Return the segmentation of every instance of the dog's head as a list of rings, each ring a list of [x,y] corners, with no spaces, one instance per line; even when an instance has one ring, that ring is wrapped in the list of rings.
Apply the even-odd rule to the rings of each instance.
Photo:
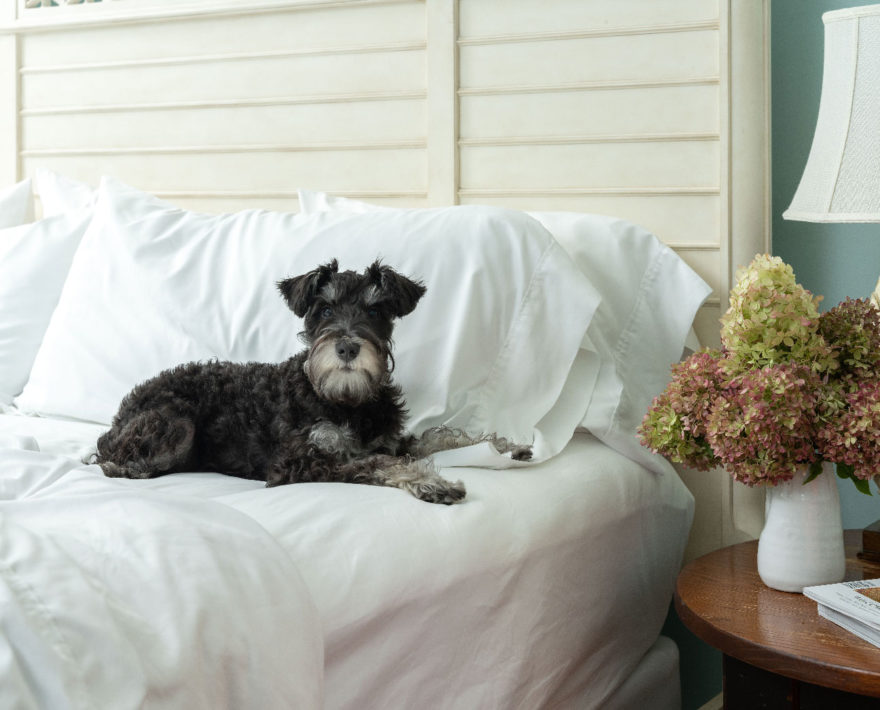
[[[388,382],[393,363],[391,352],[393,320],[411,312],[425,292],[425,287],[377,261],[360,274],[350,270],[339,272],[336,259],[303,275],[279,281],[278,288],[291,310],[305,321],[304,339],[310,348],[304,369],[316,392],[326,400],[352,405],[368,401]]]

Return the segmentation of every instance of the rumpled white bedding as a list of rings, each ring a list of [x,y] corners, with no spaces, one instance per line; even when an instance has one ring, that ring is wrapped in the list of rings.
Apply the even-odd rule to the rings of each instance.
[[[147,481],[114,481],[75,461],[93,442],[100,426],[0,415],[0,445],[35,446],[44,451],[0,451],[0,552],[2,645],[0,649],[0,707],[16,707],[28,693],[67,693],[68,707],[90,707],[81,694],[92,694],[94,707],[329,708],[602,708],[626,682],[656,640],[667,611],[692,516],[693,500],[677,476],[652,473],[586,434],[579,434],[555,459],[535,466],[503,470],[456,468],[444,473],[467,484],[468,500],[454,507],[428,505],[394,489],[331,483],[302,484],[266,489],[260,483],[213,474],[180,474]]]
[[[83,467],[67,456],[7,448],[0,453],[0,708],[96,708],[229,708],[322,708],[323,646],[319,617],[296,566],[281,546],[254,519],[221,503],[165,491],[138,489],[102,476],[96,467]]]

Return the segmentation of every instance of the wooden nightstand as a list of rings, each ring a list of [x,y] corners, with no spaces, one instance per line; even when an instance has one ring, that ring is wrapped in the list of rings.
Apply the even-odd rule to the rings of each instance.
[[[683,623],[697,636],[723,653],[724,698],[726,710],[788,709],[819,710],[880,708],[880,649],[818,616],[815,602],[801,595],[772,590],[762,583],[756,569],[757,540],[721,549],[694,560],[679,574],[675,595],[675,607]],[[852,530],[845,533],[847,559],[846,580],[880,577],[880,566],[857,558],[862,531]]]

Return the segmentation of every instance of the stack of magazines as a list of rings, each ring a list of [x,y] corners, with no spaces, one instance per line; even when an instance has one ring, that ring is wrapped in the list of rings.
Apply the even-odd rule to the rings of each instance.
[[[818,602],[818,614],[874,645],[880,647],[880,579],[870,579],[807,587],[803,589],[804,595]]]

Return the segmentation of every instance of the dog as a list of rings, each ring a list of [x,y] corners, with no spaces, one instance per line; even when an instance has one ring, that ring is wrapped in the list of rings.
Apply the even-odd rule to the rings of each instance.
[[[313,481],[359,483],[400,488],[424,501],[449,505],[465,499],[465,485],[439,477],[429,457],[435,452],[488,440],[518,461],[531,459],[531,447],[512,445],[497,435],[472,437],[457,429],[434,427],[418,437],[405,433],[406,412],[401,389],[393,382],[392,334],[394,321],[411,313],[426,291],[424,285],[377,261],[360,273],[339,270],[336,259],[302,275],[280,281],[276,284],[289,309],[304,321],[304,350],[282,363],[195,362],[174,367],[139,385],[124,397],[108,431],[99,438],[93,461],[110,477],[149,478],[179,472],[212,471],[266,482],[267,486]]]

